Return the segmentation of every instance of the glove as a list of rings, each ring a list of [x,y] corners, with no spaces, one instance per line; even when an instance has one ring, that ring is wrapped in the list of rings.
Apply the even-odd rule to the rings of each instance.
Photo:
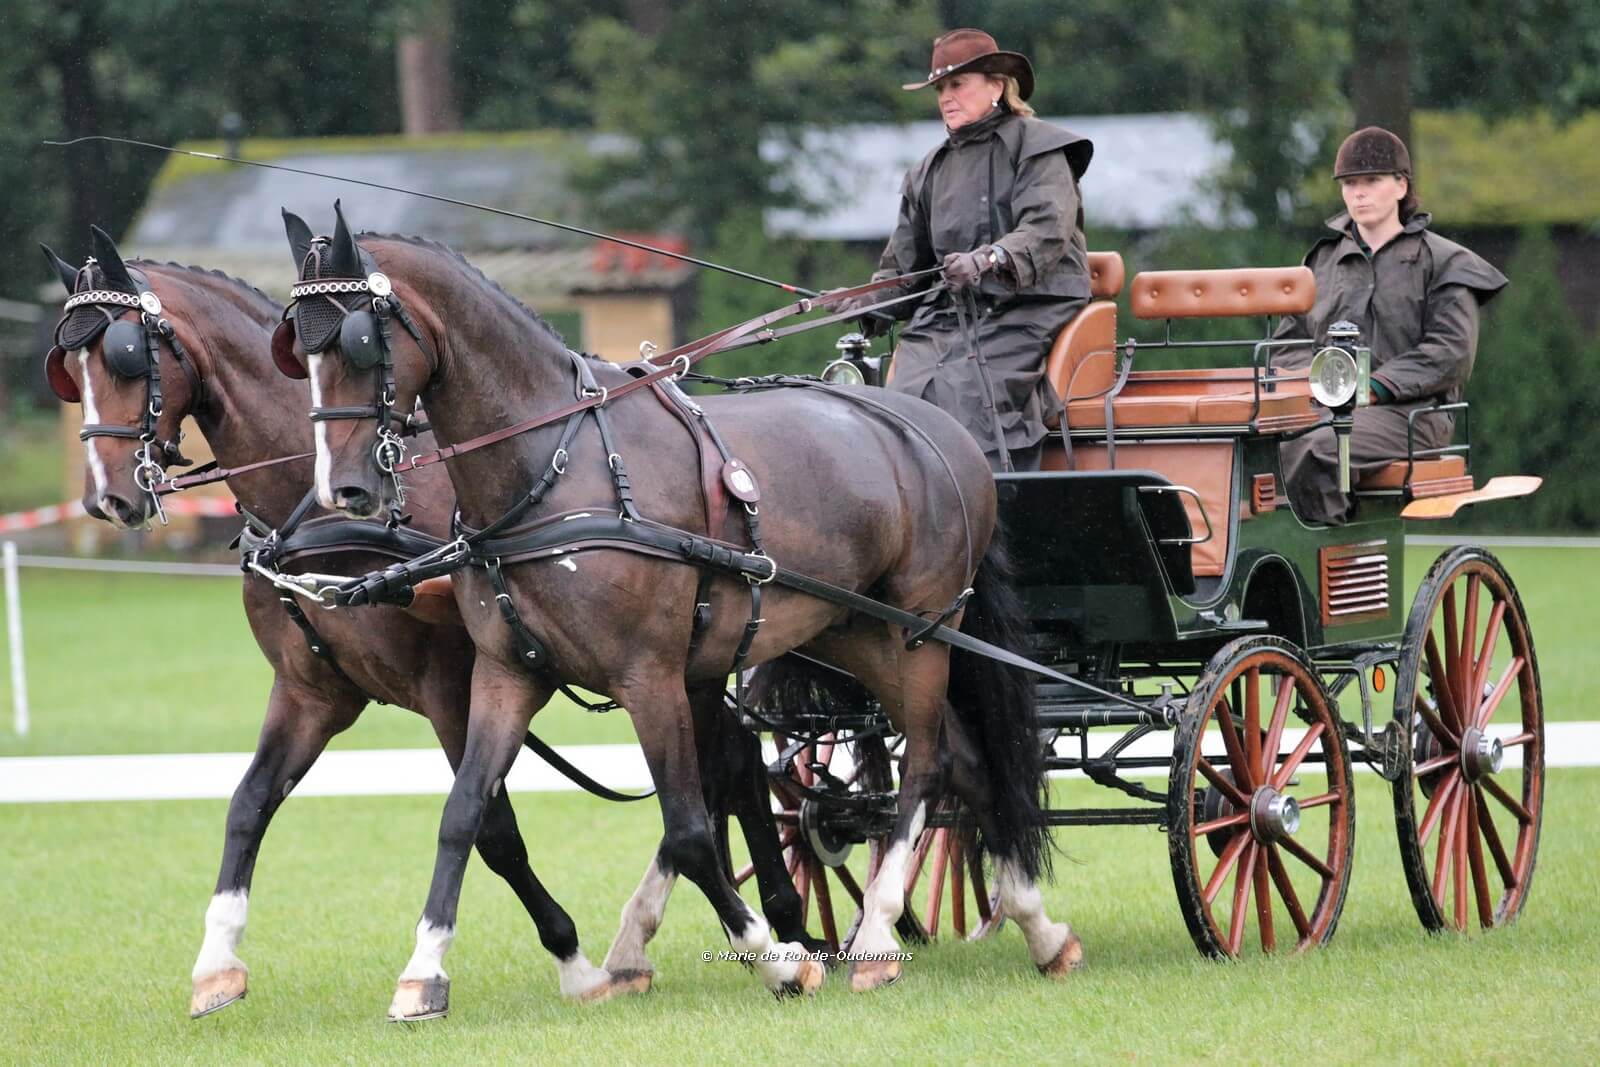
[[[959,292],[976,285],[983,274],[995,265],[990,258],[993,254],[988,245],[972,251],[947,254],[942,263],[945,279],[954,291]]]
[[[835,313],[844,313],[867,307],[896,295],[898,291],[891,287],[881,289],[847,298],[833,308]],[[869,338],[877,336],[886,331],[892,320],[892,312],[886,311],[877,314],[863,317],[857,321],[862,333]],[[821,295],[825,296],[840,290],[829,290]]]

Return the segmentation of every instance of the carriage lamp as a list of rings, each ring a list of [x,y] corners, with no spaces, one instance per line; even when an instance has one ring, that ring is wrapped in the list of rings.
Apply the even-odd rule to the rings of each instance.
[[[1315,400],[1333,411],[1333,427],[1337,441],[1339,492],[1350,493],[1349,439],[1353,425],[1355,407],[1365,404],[1370,386],[1370,350],[1359,344],[1360,328],[1347,321],[1339,321],[1328,329],[1329,344],[1315,354],[1309,368],[1310,388]]]
[[[841,335],[835,346],[839,356],[825,367],[822,373],[822,379],[832,384],[850,385],[879,384],[880,359],[868,355],[869,343],[865,335],[856,331]]]

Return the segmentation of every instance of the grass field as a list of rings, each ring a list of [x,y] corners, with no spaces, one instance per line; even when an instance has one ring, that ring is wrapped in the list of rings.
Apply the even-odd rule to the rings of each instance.
[[[1594,1063],[1600,1054],[1592,993],[1600,979],[1600,929],[1592,916],[1600,772],[1556,771],[1550,774],[1543,847],[1528,909],[1515,927],[1468,939],[1425,936],[1414,919],[1396,856],[1386,789],[1370,775],[1360,778],[1356,869],[1342,925],[1331,947],[1304,957],[1212,964],[1196,956],[1175,906],[1162,836],[1149,829],[1102,829],[1066,834],[1049,908],[1074,923],[1087,945],[1089,968],[1060,986],[1035,976],[1014,927],[985,943],[920,947],[898,986],[859,997],[834,976],[815,1001],[776,1003],[735,963],[700,963],[700,953],[725,945],[707,904],[691,887],[680,886],[652,952],[659,978],[650,996],[585,1009],[559,1000],[553,969],[512,896],[475,860],[466,881],[460,935],[448,960],[455,1002],[449,1019],[405,1029],[382,1021],[395,977],[405,961],[431,862],[439,799],[295,799],[281,812],[262,853],[242,955],[252,969],[249,998],[200,1023],[187,1020],[188,975],[218,857],[225,804],[218,802],[19,806],[0,810],[0,907],[9,928],[0,942],[7,1006],[0,1016],[0,1061],[32,1064],[105,1062],[350,1063],[538,1062],[579,1056],[612,1063],[789,1062],[1198,1062],[1202,1063],[1483,1062]],[[659,832],[656,816],[569,795],[518,800],[536,866],[579,924],[588,952],[598,960]],[[1078,784],[1067,799],[1088,799]]]
[[[10,689],[0,692],[0,756],[148,752],[247,751],[253,749],[272,675],[248,633],[236,580],[74,573],[25,569],[22,584],[26,648],[34,729],[25,741],[10,734]],[[1499,551],[1524,597],[1537,646],[1549,720],[1600,719],[1587,700],[1587,670],[1597,638],[1592,605],[1600,591],[1600,550],[1514,548]],[[551,743],[633,742],[633,732],[625,714],[587,714],[558,699],[535,720],[535,731]],[[349,732],[335,739],[334,748],[433,747],[434,737],[422,718],[396,708],[373,706]],[[1407,551],[1408,605],[1411,591],[1439,549],[1417,547]]]

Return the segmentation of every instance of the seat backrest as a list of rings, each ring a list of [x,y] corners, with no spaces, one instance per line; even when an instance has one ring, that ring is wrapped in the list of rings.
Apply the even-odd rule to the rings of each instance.
[[[1125,277],[1125,268],[1121,255],[1115,252],[1089,252],[1088,256],[1092,301],[1067,324],[1056,337],[1046,361],[1046,374],[1062,401],[1102,395],[1114,383],[1116,366],[1116,306],[1113,300],[1121,291]]]
[[[1302,314],[1310,311],[1315,301],[1315,281],[1312,271],[1306,266],[1291,267],[1142,272],[1134,277],[1129,295],[1133,315],[1142,319],[1255,316]]]

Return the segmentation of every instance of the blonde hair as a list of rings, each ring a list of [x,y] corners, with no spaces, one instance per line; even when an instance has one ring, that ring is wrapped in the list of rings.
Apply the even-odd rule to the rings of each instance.
[[[1035,114],[1034,109],[1021,98],[1019,80],[1013,76],[1001,76],[1004,83],[1003,104],[1010,111],[1024,118],[1032,118]]]

